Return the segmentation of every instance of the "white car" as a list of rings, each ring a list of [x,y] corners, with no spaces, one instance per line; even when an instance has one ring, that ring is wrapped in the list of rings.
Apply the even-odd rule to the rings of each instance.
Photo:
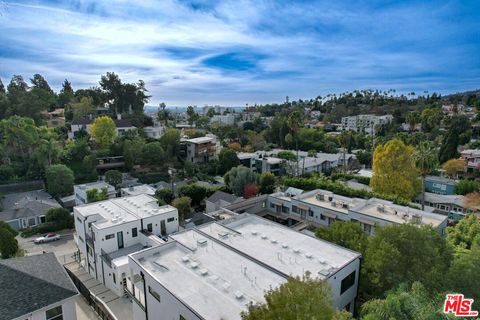
[[[34,242],[34,243],[38,244],[40,243],[44,243],[54,241],[56,241],[60,239],[60,235],[59,235],[52,233],[48,233],[41,237],[35,239]]]

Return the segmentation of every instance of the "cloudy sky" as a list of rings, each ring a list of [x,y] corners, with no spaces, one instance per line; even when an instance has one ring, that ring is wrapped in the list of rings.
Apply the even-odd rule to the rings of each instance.
[[[55,89],[59,89],[64,78],[68,78],[76,89],[97,85],[100,75],[110,71],[117,72],[124,81],[133,82],[143,78],[152,96],[150,104],[155,105],[162,101],[173,106],[213,104],[238,105],[282,101],[287,94],[292,99],[305,98],[357,89],[395,89],[400,92],[440,91],[444,93],[480,88],[480,0],[439,1],[388,0],[352,1],[197,0],[84,0],[0,1],[0,77],[6,84],[14,73],[30,78],[33,73],[43,74]]]

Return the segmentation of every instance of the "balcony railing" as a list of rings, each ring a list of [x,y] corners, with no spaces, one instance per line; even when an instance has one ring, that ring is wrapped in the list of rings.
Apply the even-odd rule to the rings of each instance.
[[[112,263],[111,265],[112,260],[108,253],[106,253],[102,248],[101,251],[101,257],[107,265],[111,268],[112,268]]]

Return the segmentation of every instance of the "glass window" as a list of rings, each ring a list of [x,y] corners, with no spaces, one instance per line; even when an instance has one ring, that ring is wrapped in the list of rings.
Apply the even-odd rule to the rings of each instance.
[[[46,320],[62,320],[63,318],[63,316],[62,305],[55,307],[46,311]]]
[[[116,277],[115,273],[112,273],[113,283],[116,284]]]
[[[113,234],[108,234],[110,235],[106,235],[105,238],[106,240],[114,238],[116,236]]]
[[[340,293],[342,294],[350,288],[355,284],[355,281],[356,271],[353,271],[353,272],[344,278],[341,282],[341,289]]]
[[[150,224],[147,224],[147,230],[150,232],[154,231],[153,230],[152,225],[152,223],[148,223]]]
[[[297,206],[292,206],[292,212],[295,212],[296,213],[298,209],[297,210]]]
[[[149,286],[148,289],[150,294],[159,302],[161,301],[160,299],[160,295],[153,289]]]
[[[321,220],[325,220],[327,218],[322,214],[321,213],[320,218]]]
[[[137,228],[132,228],[132,237],[137,237],[138,233],[137,232]]]
[[[173,217],[169,218],[168,217],[167,222],[172,222],[176,219]]]

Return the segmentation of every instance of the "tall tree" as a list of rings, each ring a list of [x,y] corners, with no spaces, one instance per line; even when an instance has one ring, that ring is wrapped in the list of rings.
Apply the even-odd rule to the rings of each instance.
[[[116,126],[114,122],[110,117],[106,116],[102,116],[95,119],[90,128],[90,134],[97,145],[101,148],[108,148],[113,142],[116,136]]]
[[[185,196],[181,197],[180,197],[173,200],[172,205],[173,207],[177,208],[179,216],[179,221],[184,221],[186,217],[190,214],[191,210],[191,202],[192,202],[191,198]]]
[[[60,108],[65,108],[74,98],[74,92],[70,82],[66,79],[65,79],[62,85],[62,88],[59,93],[57,103]]]
[[[4,221],[0,221],[0,255],[2,259],[7,259],[15,256],[19,249],[17,239],[16,241],[15,237],[19,233]]]
[[[458,159],[452,159],[447,161],[442,165],[442,169],[446,171],[444,172],[451,178],[457,179],[459,173],[463,173],[465,170],[466,164],[464,160]]]
[[[270,194],[274,192],[275,192],[275,186],[276,180],[275,175],[269,172],[263,172],[260,176],[259,180],[260,188],[261,193],[266,194]]]
[[[373,191],[383,194],[397,196],[410,200],[416,196],[420,188],[418,177],[418,171],[412,158],[415,149],[411,146],[406,145],[400,140],[394,139],[389,141],[384,145],[377,146],[374,153],[373,170],[373,176],[370,183]]]
[[[405,120],[409,125],[409,131],[412,132],[413,132],[416,126],[419,122],[420,120],[420,116],[418,112],[419,111],[409,111],[411,112],[407,112],[405,116]]]
[[[366,233],[362,230],[360,224],[349,221],[336,221],[328,228],[321,227],[316,230],[315,234],[317,237],[325,240],[364,254],[367,247],[368,241],[368,237]]]
[[[55,197],[59,197],[68,195],[73,193],[73,189],[74,179],[73,171],[64,165],[59,164],[48,167],[46,171],[46,175],[47,187],[48,193]]]
[[[256,174],[250,169],[243,166],[238,166],[233,168],[225,174],[225,183],[235,195],[239,196],[243,196],[244,190],[245,185],[251,184],[256,182]]]
[[[449,129],[445,135],[441,146],[439,152],[439,160],[441,164],[451,159],[458,158],[459,154],[458,150],[458,146],[468,142],[470,138],[471,132],[471,128],[469,120],[464,116],[454,116],[450,121],[449,125]]]
[[[422,210],[424,210],[425,202],[425,180],[427,175],[433,171],[437,164],[438,155],[437,154],[437,150],[434,146],[430,141],[424,141],[418,145],[413,155],[413,160],[414,158],[416,168],[420,171],[422,182]]]
[[[232,168],[237,166],[241,163],[240,162],[235,151],[229,148],[222,148],[219,155],[219,160],[221,172],[222,174],[227,172],[228,171]]]
[[[298,151],[299,153],[298,144],[298,132],[303,123],[303,115],[300,111],[296,110],[292,112],[291,112],[288,117],[287,119],[287,123],[291,133],[293,136],[295,140],[296,146],[297,160],[298,158],[299,160]],[[298,176],[300,174],[298,159],[297,161],[296,175]]]
[[[93,99],[90,97],[81,97],[79,101],[70,102],[69,107],[73,115],[73,119],[81,119],[93,114],[94,114],[95,110],[95,108],[93,105]]]

